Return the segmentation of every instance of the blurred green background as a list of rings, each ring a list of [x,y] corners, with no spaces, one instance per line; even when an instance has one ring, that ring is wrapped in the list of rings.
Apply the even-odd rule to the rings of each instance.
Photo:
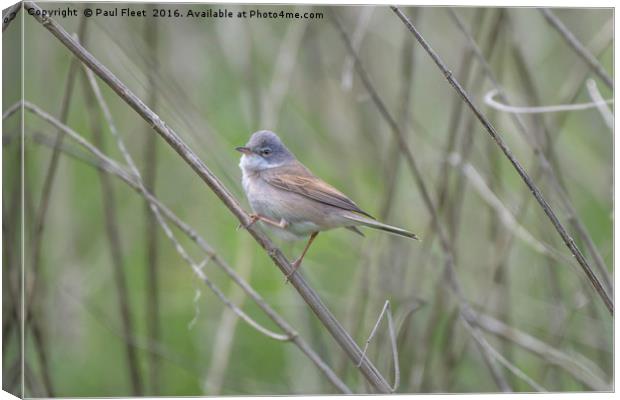
[[[154,8],[179,11],[212,9],[319,12],[323,19],[152,18],[89,17],[83,45],[175,129],[245,207],[235,146],[243,145],[256,129],[273,129],[305,165],[383,221],[415,232],[423,238],[419,243],[365,229],[365,239],[340,229],[319,235],[301,267],[304,276],[360,345],[364,344],[385,301],[390,299],[397,327],[401,382],[397,392],[492,392],[500,390],[476,344],[458,316],[458,302],[446,283],[442,252],[429,226],[431,218],[389,128],[353,67],[352,57],[329,16],[333,11],[352,40],[377,92],[400,124],[434,202],[438,202],[444,168],[449,175],[441,218],[455,250],[456,273],[474,310],[494,318],[585,365],[612,390],[613,365],[612,318],[515,171],[472,115],[426,54],[389,7],[328,7],[152,4]],[[33,304],[40,342],[27,321],[25,333],[26,396],[63,396],[328,394],[338,392],[294,344],[271,340],[230,315],[230,311],[193,273],[157,226],[157,263],[148,262],[148,214],[143,198],[117,178],[111,178],[118,230],[127,298],[133,330],[127,338],[119,309],[119,291],[106,230],[105,199],[97,169],[65,152],[85,153],[65,137],[42,234],[40,269]],[[493,110],[482,101],[492,86],[446,8],[402,8],[455,74],[539,186],[592,265],[594,261],[574,227],[547,173],[535,174],[540,165],[531,143],[542,142],[544,151],[553,151],[553,164],[578,215],[611,274],[613,265],[613,136],[597,109],[523,117],[530,136],[523,137],[507,113]],[[155,196],[191,226],[281,314],[355,393],[371,393],[372,389],[267,256],[203,182],[160,137],[156,137]],[[544,105],[591,102],[584,79],[595,79],[604,99],[614,94],[590,71],[535,8],[493,9],[455,8],[472,32],[514,105]],[[19,286],[19,113],[3,122],[3,340],[4,390],[16,391],[19,386],[19,332],[13,313]],[[24,98],[58,118],[72,56],[66,48],[32,17],[24,14]],[[26,111],[25,116],[25,285],[31,284],[35,222],[57,130]],[[483,329],[484,337],[500,354],[549,391],[593,391],[593,387],[519,344]],[[612,9],[562,9],[554,12],[611,72],[613,59]],[[105,84],[99,82],[115,122],[139,168],[144,171],[149,138],[156,133]],[[4,75],[3,110],[20,99],[20,15],[3,34]],[[82,67],[77,72],[66,124],[93,143],[92,119],[99,110],[88,106]],[[204,272],[247,313],[269,329],[281,330],[211,262],[205,263]],[[369,348],[369,357],[391,383],[394,373],[385,321]],[[468,154],[468,163],[499,201],[490,203],[471,176],[446,163],[446,142],[454,134],[453,153]],[[106,124],[100,117],[104,152],[125,165]],[[512,391],[534,391],[527,382],[499,366]],[[196,261],[206,258],[197,246],[174,227],[175,234]],[[139,382],[128,372],[127,342],[136,352]],[[516,228],[503,222],[497,203],[516,218],[522,234],[511,239]],[[55,18],[69,33],[78,32],[81,17]],[[291,260],[304,246],[276,241]],[[147,282],[152,266],[157,274],[156,304]],[[49,3],[43,8],[74,7],[82,14],[83,4]],[[126,5],[89,3],[88,8],[119,9]],[[154,303],[158,333],[149,324]],[[526,72],[520,69],[517,54],[522,54]],[[127,7],[149,10],[147,5],[132,4]],[[537,99],[525,80],[531,79]]]

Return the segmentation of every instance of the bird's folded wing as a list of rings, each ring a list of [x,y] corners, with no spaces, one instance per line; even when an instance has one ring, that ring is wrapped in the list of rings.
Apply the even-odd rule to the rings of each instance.
[[[362,210],[350,199],[335,188],[309,173],[302,174],[292,174],[285,171],[279,171],[276,173],[271,173],[263,174],[263,179],[271,185],[280,189],[296,193],[316,201],[342,209],[359,213],[374,219],[371,215]]]

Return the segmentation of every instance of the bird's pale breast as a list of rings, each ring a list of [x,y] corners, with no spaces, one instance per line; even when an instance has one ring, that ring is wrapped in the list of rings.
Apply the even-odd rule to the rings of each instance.
[[[341,211],[333,207],[313,200],[296,193],[276,188],[265,181],[260,177],[260,173],[243,173],[242,183],[249,202],[254,212],[278,222],[283,218],[290,225],[285,229],[274,228],[273,230],[283,238],[287,240],[301,239],[315,232],[343,226],[350,224],[341,215]]]

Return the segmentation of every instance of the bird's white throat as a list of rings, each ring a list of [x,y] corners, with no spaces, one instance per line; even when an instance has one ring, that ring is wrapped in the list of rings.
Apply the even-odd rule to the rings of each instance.
[[[239,167],[244,173],[250,173],[257,172],[271,168],[279,167],[281,163],[274,164],[270,163],[266,160],[258,155],[252,154],[249,155],[243,154],[240,159]]]

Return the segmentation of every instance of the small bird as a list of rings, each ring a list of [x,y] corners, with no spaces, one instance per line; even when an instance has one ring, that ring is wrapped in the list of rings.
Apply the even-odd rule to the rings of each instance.
[[[301,254],[292,264],[293,270],[287,277],[287,281],[298,269],[307,251],[319,232],[342,227],[364,236],[355,226],[362,225],[417,240],[416,235],[403,229],[378,222],[369,214],[361,209],[345,195],[310,172],[285,146],[275,133],[267,130],[254,132],[246,145],[235,149],[242,153],[239,166],[242,171],[242,185],[253,212],[250,216],[250,226],[259,220],[273,229],[275,233],[286,240],[299,240],[309,236],[309,240]]]

